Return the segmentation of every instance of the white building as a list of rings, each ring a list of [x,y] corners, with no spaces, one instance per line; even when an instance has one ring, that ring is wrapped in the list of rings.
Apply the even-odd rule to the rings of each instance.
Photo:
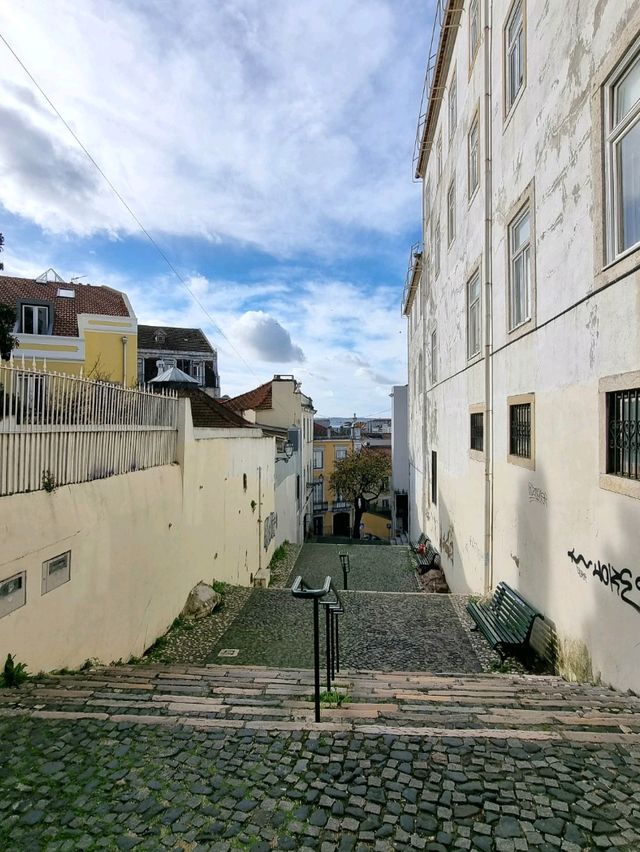
[[[392,488],[393,496],[392,513],[393,535],[405,532],[408,518],[408,501],[410,474],[408,444],[408,410],[407,405],[408,389],[407,385],[394,386],[391,394],[392,402]]]
[[[529,0],[442,0],[430,58],[423,114],[419,125],[415,166],[423,188],[423,246],[414,247],[402,306],[409,322],[410,535],[425,532],[441,550],[443,567],[452,592],[487,592],[503,579],[522,591],[555,625],[561,646],[560,669],[570,676],[598,676],[615,685],[640,689],[637,643],[640,632],[640,248],[640,4],[635,0],[568,4]]]

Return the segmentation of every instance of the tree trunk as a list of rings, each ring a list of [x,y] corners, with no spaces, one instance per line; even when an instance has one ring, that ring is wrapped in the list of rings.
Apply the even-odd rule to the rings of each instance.
[[[361,497],[357,497],[354,503],[354,523],[352,537],[354,539],[361,539],[360,530],[360,525],[363,513],[366,511],[366,501]]]

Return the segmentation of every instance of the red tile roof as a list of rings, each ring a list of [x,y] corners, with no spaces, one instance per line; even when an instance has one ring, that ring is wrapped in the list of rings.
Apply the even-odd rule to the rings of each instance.
[[[225,404],[236,411],[257,410],[272,409],[272,380],[254,389],[225,401]]]
[[[235,428],[253,427],[253,425],[222,403],[211,397],[199,388],[182,388],[177,391],[179,397],[186,397],[190,400],[192,419],[194,427]]]
[[[0,304],[5,304],[17,309],[20,301],[47,302],[52,303],[54,310],[53,334],[57,335],[78,337],[79,333],[77,319],[78,314],[93,314],[109,316],[130,316],[126,301],[122,293],[109,287],[84,284],[51,282],[41,283],[32,279],[0,276]],[[57,296],[58,289],[73,290],[75,294],[73,298]]]
[[[318,422],[314,421],[314,437],[328,437],[328,428]]]

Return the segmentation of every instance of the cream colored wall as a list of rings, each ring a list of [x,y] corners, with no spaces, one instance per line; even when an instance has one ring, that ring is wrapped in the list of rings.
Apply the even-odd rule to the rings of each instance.
[[[386,540],[389,538],[390,532],[386,525],[391,523],[391,519],[387,517],[376,515],[372,513],[365,512],[362,517],[362,521],[364,528],[361,532],[362,536],[369,534],[374,535],[381,539]]]
[[[107,377],[112,381],[121,383],[123,379],[124,363],[122,337],[127,338],[126,353],[126,386],[133,386],[137,385],[137,333],[127,334],[108,332],[91,331],[87,329],[84,333],[85,345],[85,375],[91,375],[92,371],[101,377]]]
[[[265,550],[261,533],[266,517],[274,511],[273,440],[251,433],[250,437],[213,430],[217,437],[196,439],[183,411],[182,465],[170,465],[58,489],[50,494],[43,491],[0,498],[0,580],[26,570],[27,604],[0,619],[0,654],[11,653],[32,671],[78,666],[90,656],[106,662],[140,654],[169,627],[181,610],[189,592],[197,582],[219,580],[248,586],[261,564],[267,565],[276,543],[274,539]],[[71,581],[41,596],[42,562],[71,549]],[[245,492],[242,474],[248,474]]]

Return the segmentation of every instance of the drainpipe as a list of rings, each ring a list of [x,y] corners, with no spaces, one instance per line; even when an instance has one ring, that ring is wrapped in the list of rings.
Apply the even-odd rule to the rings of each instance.
[[[484,167],[485,189],[484,286],[484,316],[485,322],[484,345],[484,433],[485,467],[484,529],[484,592],[486,593],[493,587],[493,446],[492,399],[493,393],[492,370],[492,231],[492,133],[491,48],[491,26],[492,4],[491,0],[484,0],[484,79],[485,83],[484,102]]]
[[[121,339],[123,348],[123,387],[127,387],[127,346],[128,338],[123,335]]]
[[[262,496],[261,479],[262,469],[260,465],[258,468],[258,534],[259,538],[258,545],[258,573],[261,577],[262,557]]]

